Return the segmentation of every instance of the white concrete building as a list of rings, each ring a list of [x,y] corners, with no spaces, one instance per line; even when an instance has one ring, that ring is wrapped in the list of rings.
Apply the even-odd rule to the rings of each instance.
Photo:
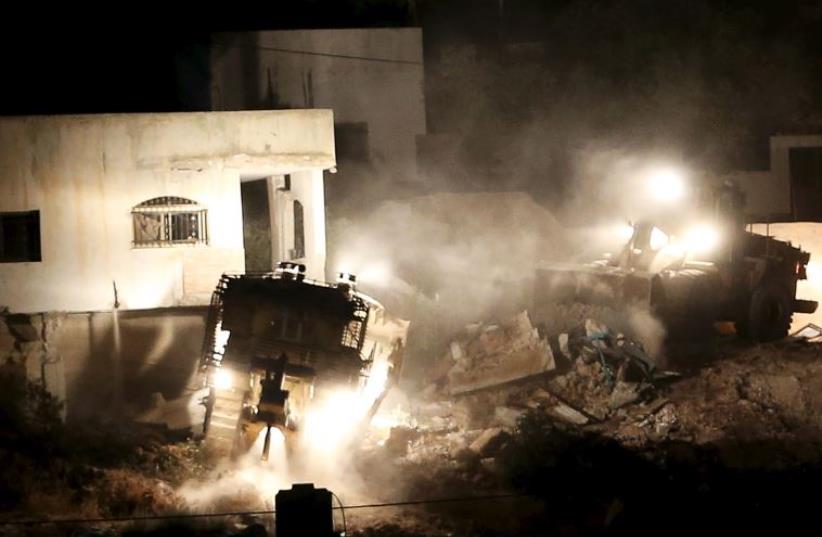
[[[250,112],[143,114],[0,118],[0,305],[13,313],[101,311],[131,309],[207,304],[221,273],[245,270],[242,181],[265,179],[264,202],[268,212],[269,270],[278,260],[293,259],[306,263],[310,277],[323,279],[325,267],[325,228],[323,171],[336,166],[332,112],[328,110],[287,110]]]
[[[822,134],[783,134],[770,137],[770,169],[761,171],[742,171],[731,174],[727,177],[737,180],[747,195],[747,209],[752,219],[762,221],[822,221],[822,159]]]
[[[361,164],[355,174],[368,173],[390,184],[416,181],[416,137],[426,133],[422,36],[421,28],[379,28],[367,29],[291,30],[214,34],[211,61],[212,83],[212,110],[235,110],[321,107],[333,109],[341,177],[352,173],[353,163]],[[375,190],[380,185],[372,185],[370,190]]]

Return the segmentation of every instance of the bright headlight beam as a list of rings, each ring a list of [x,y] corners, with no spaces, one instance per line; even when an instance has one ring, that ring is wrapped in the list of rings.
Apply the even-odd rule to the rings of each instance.
[[[705,254],[714,250],[718,245],[720,241],[720,233],[716,228],[710,225],[704,224],[690,229],[685,235],[684,240],[686,250],[697,254]]]
[[[686,191],[684,178],[681,172],[673,168],[664,168],[653,171],[649,177],[649,187],[651,195],[655,200],[663,202],[670,202],[677,201],[683,198]]]
[[[616,233],[619,237],[622,242],[626,242],[630,240],[634,233],[634,227],[628,223],[620,225],[616,228]]]
[[[232,385],[232,379],[231,374],[228,370],[222,369],[218,369],[215,373],[213,382],[215,388],[220,389],[229,389]]]
[[[669,243],[669,239],[668,235],[658,228],[654,227],[651,232],[650,239],[650,248],[654,251],[658,251],[664,247]]]

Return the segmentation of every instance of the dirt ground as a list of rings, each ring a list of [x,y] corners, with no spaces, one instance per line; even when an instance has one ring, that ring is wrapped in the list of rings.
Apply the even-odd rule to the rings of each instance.
[[[666,375],[646,389],[621,394],[622,386],[608,385],[598,364],[577,360],[549,374],[478,393],[451,398],[435,392],[403,401],[408,417],[388,436],[350,454],[366,493],[348,504],[450,499],[446,502],[348,509],[345,514],[348,536],[493,536],[687,533],[729,531],[792,533],[794,529],[815,521],[815,487],[822,475],[822,345],[796,341],[753,346],[732,338],[718,338],[698,348],[684,349],[676,375]],[[174,441],[161,431],[98,426],[91,431],[66,431],[53,424],[54,430],[27,431],[36,437],[31,444],[5,431],[2,440],[4,467],[1,521],[37,518],[82,518],[192,512],[179,486],[189,479],[210,479],[215,469],[192,440]],[[215,521],[77,526],[1,526],[1,535],[266,535],[272,521],[262,517],[231,517]],[[270,507],[247,489],[210,506],[218,510],[250,510]],[[579,413],[555,413],[566,405]],[[334,517],[343,527],[339,510]]]

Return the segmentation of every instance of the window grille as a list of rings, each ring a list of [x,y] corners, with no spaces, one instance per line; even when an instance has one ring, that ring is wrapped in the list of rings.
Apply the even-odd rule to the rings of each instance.
[[[207,244],[207,211],[192,200],[179,197],[165,196],[155,198],[145,201],[134,207],[132,211],[134,232],[134,247],[157,247],[181,245]]]

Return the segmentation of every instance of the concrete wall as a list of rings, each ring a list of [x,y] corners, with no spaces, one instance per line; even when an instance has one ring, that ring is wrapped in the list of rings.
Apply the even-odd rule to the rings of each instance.
[[[791,148],[804,147],[822,147],[822,135],[776,135],[770,137],[770,169],[761,171],[740,171],[729,174],[726,178],[736,180],[746,193],[748,201],[747,212],[755,219],[778,221],[792,220],[793,209],[791,205],[791,182],[789,154]]]
[[[0,357],[3,363],[11,362],[25,369],[28,378],[43,385],[64,404],[65,416],[70,420],[83,420],[93,418],[109,419],[140,414],[153,405],[152,395],[158,393],[166,400],[181,398],[193,392],[198,386],[197,373],[204,332],[206,308],[189,308],[120,312],[50,314],[0,316]]]
[[[729,174],[722,178],[735,181],[741,188],[746,196],[746,212],[751,218],[765,220],[771,217],[776,218],[776,215],[786,215],[790,213],[789,184],[787,187],[775,181],[770,171],[740,171]]]
[[[336,123],[367,122],[370,159],[377,171],[392,174],[384,179],[410,179],[416,176],[416,136],[426,132],[422,56],[422,34],[420,28],[388,28],[384,29],[353,29],[270,31],[240,34],[215,34],[212,55],[212,107],[216,110],[319,107],[333,109]]]
[[[804,147],[822,147],[822,135],[779,135],[770,137],[770,164],[773,188],[769,193],[773,196],[773,203],[781,209],[787,207],[786,213],[792,213],[791,200],[791,179],[789,154],[791,148]]]
[[[322,171],[335,165],[332,111],[328,110],[290,110],[286,111],[0,118],[0,212],[40,210],[42,262],[0,263],[0,304],[15,312],[110,310],[113,306],[115,281],[121,309],[137,309],[206,303],[221,272],[244,270],[240,175],[293,174],[295,187],[311,209],[312,233],[306,237],[317,276],[322,276],[325,250],[321,191]],[[208,211],[208,244],[152,248],[133,248],[132,208],[139,203],[158,196],[177,196],[192,199]]]
[[[268,178],[269,208],[271,212],[271,245],[272,257],[278,260],[291,260],[306,264],[309,278],[319,280],[326,280],[326,243],[324,181],[322,170],[310,170],[291,174],[291,188],[287,191],[280,188],[284,181],[283,176],[275,176]],[[302,204],[304,213],[304,235],[305,255],[301,257],[291,257],[291,251],[295,248],[294,207],[295,200]]]

